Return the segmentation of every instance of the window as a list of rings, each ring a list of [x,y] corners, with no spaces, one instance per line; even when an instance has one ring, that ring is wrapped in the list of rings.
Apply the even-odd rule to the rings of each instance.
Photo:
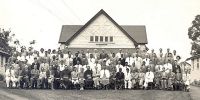
[[[106,35],[105,40],[105,42],[108,42],[108,37]]]
[[[3,61],[3,56],[1,56],[1,65],[0,66],[2,66],[2,68],[4,64]]]
[[[94,37],[92,36],[90,36],[90,42],[93,42],[94,41]]]
[[[103,36],[100,36],[100,42],[103,42]]]
[[[95,36],[95,42],[98,42],[98,36]]]
[[[199,63],[197,63],[197,68],[199,71]]]
[[[113,36],[110,36],[110,42],[113,42]]]

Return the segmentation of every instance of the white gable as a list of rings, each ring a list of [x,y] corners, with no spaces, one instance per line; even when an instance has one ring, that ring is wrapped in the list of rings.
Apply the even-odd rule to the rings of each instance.
[[[135,48],[134,43],[114,24],[108,19],[105,15],[101,14],[87,27],[77,36],[72,40],[68,46],[70,48]],[[109,36],[107,37],[113,36],[113,42],[109,43],[105,42],[90,42],[90,36]],[[100,41],[100,38],[99,39]]]

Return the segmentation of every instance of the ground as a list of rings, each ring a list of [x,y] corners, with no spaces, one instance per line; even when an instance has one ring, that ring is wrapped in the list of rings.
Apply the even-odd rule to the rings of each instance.
[[[191,91],[190,92],[176,91],[171,91],[153,90],[97,90],[86,90],[82,91],[76,90],[35,90],[12,89],[6,89],[4,83],[0,82],[0,100],[199,100],[200,96],[199,97],[200,89],[199,87],[191,87]]]

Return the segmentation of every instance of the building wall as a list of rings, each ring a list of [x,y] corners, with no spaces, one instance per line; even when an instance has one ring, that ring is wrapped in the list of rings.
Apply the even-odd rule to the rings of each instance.
[[[195,80],[200,80],[200,59],[199,58],[195,58],[197,59],[191,60],[191,68],[192,66],[191,75],[191,82],[193,82]]]
[[[119,29],[104,15],[102,14],[87,27],[74,39],[71,42],[68,46],[68,48],[135,48],[134,43]],[[90,42],[90,36],[108,36],[108,37],[113,36],[113,42]],[[95,41],[95,37],[94,38]]]
[[[0,74],[4,74],[5,72],[5,67],[4,66],[6,62],[6,57],[0,54]]]

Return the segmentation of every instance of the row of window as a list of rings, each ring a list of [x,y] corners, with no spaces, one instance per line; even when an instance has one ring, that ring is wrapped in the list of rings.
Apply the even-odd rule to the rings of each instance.
[[[90,36],[90,42],[113,42],[113,36]]]

